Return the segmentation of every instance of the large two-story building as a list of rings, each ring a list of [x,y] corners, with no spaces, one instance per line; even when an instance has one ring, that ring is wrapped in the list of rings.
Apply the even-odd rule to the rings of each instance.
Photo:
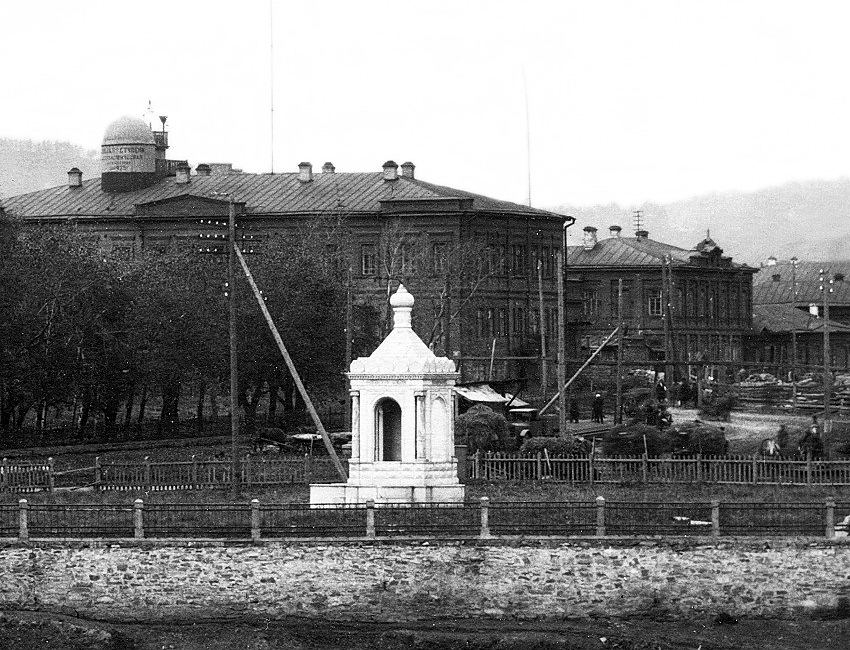
[[[666,358],[680,363],[705,359],[727,361],[743,360],[744,338],[750,333],[752,321],[752,277],[758,269],[733,262],[709,236],[688,251],[650,238],[647,230],[638,230],[633,237],[621,236],[620,226],[610,226],[610,237],[599,240],[595,226],[584,226],[582,245],[568,247],[568,283],[574,307],[570,319],[577,330],[580,347],[585,352],[592,350],[622,321],[628,328],[624,341],[624,355],[627,360],[662,360]],[[622,315],[618,311],[619,280],[623,282]],[[669,314],[664,308],[669,302]]]
[[[563,215],[430,183],[417,177],[415,164],[388,162],[371,172],[339,172],[329,161],[318,171],[309,163],[300,163],[292,173],[244,173],[225,164],[198,164],[193,173],[186,161],[167,160],[168,135],[135,118],[121,118],[107,128],[102,145],[102,175],[85,180],[77,168],[69,170],[67,184],[3,200],[4,212],[31,227],[54,223],[70,223],[99,240],[103,249],[127,257],[142,249],[209,248],[210,223],[226,219],[231,198],[238,204],[238,238],[259,254],[304,221],[324,216],[345,224],[346,240],[338,242],[350,256],[351,282],[355,303],[373,305],[378,315],[385,309],[389,292],[401,281],[418,281],[417,298],[421,302],[416,328],[442,354],[469,356],[490,354],[495,339],[497,357],[536,351],[539,337],[538,260],[541,265],[545,320],[557,314],[554,257],[562,242]],[[547,330],[553,342],[557,336],[553,320]],[[415,255],[407,246],[415,240]]]

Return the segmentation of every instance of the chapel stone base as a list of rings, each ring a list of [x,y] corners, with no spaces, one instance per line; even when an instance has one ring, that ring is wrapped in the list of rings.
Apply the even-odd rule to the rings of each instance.
[[[350,476],[348,483],[310,484],[310,505],[331,504],[353,504],[373,501],[377,504],[386,503],[459,503],[465,500],[465,486],[458,482],[456,460],[443,462],[392,462],[364,463],[352,462],[349,467]]]

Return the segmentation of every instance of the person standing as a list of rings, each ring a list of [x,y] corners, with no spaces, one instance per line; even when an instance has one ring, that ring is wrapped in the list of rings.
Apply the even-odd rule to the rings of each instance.
[[[603,414],[604,401],[601,393],[596,393],[593,402],[592,410],[594,422],[603,423],[604,421],[604,412]]]

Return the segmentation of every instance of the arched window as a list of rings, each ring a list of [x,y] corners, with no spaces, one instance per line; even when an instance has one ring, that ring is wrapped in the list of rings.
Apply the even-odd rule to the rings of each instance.
[[[375,436],[378,461],[401,461],[401,409],[397,402],[389,398],[385,398],[376,403],[375,422]]]

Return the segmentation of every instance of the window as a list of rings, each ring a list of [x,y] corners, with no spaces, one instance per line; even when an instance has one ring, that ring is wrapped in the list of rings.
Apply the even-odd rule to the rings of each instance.
[[[486,323],[483,309],[478,309],[476,313],[476,334],[478,339],[482,339],[486,337]]]
[[[513,275],[525,275],[526,271],[526,248],[524,245],[514,244],[512,250],[512,271]]]
[[[597,316],[599,309],[599,303],[598,292],[595,290],[584,290],[582,296],[582,307],[584,316],[591,318]]]
[[[433,268],[434,275],[441,275],[445,273],[447,269],[447,261],[446,256],[447,246],[445,242],[438,242],[433,244],[432,250]]]
[[[494,320],[494,310],[490,307],[487,311],[487,332],[488,338],[493,338],[496,327]]]
[[[553,255],[548,246],[543,246],[541,249],[541,255],[543,275],[544,278],[551,278],[553,274],[553,269],[554,265],[553,260]]]
[[[652,288],[647,290],[647,303],[648,315],[659,317],[663,315],[663,309],[662,290],[659,288]]]
[[[377,272],[377,264],[375,250],[375,246],[370,244],[361,246],[361,274],[364,276],[374,276]]]
[[[631,281],[623,280],[623,287],[622,301],[623,307],[623,318],[628,318],[632,316],[631,299]],[[610,303],[611,306],[610,311],[612,318],[619,318],[618,307],[618,302],[619,284],[618,280],[611,280]]]
[[[514,307],[513,312],[513,333],[519,335],[525,333],[525,311],[523,307]]]
[[[498,311],[499,314],[498,331],[499,336],[504,336],[508,335],[509,331],[508,322],[508,316],[506,308],[500,308]]]

